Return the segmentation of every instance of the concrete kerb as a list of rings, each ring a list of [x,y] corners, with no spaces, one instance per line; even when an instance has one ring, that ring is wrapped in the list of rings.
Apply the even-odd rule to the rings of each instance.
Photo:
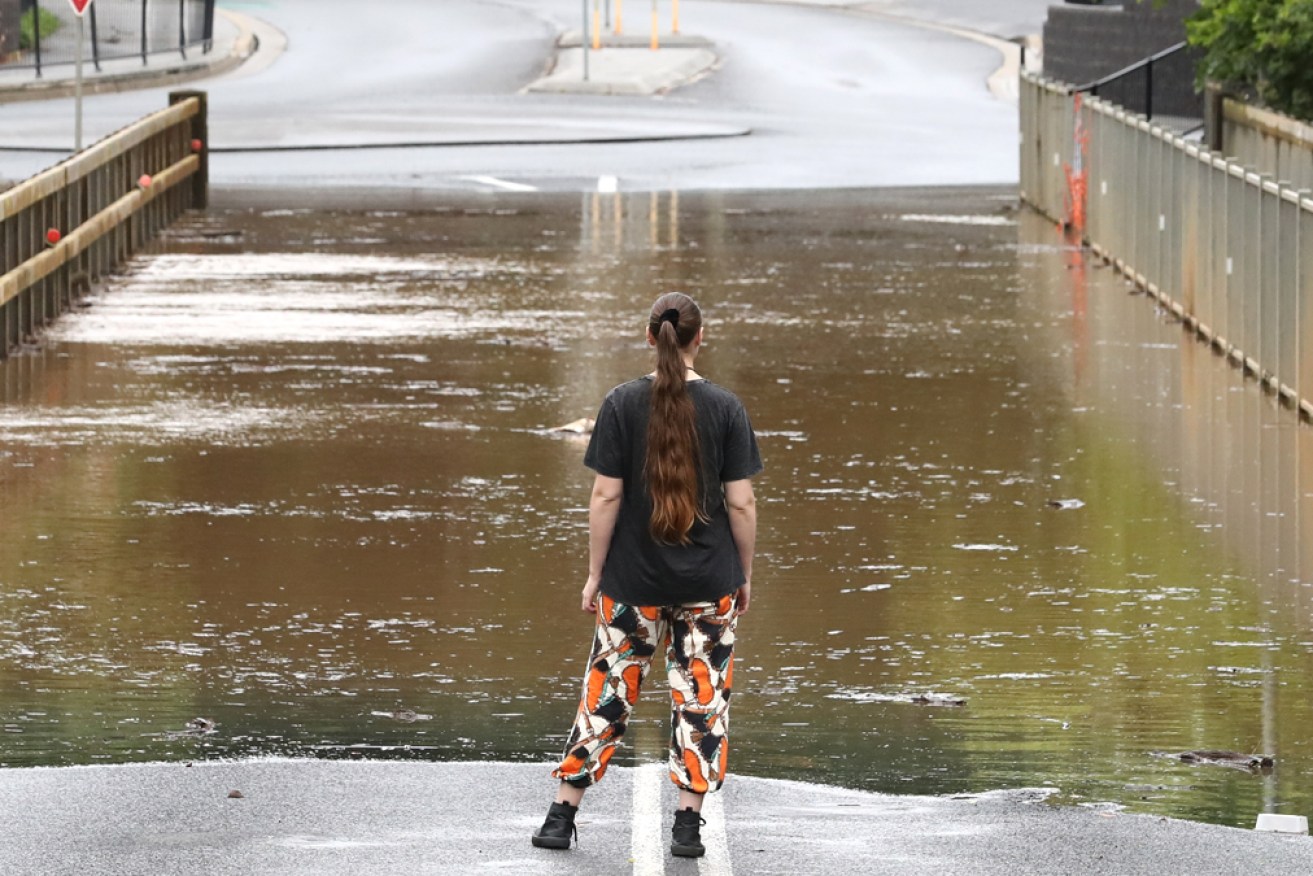
[[[83,94],[98,94],[177,85],[234,71],[256,52],[259,47],[255,24],[248,16],[228,10],[219,9],[215,12],[226,21],[228,33],[223,39],[217,34],[210,53],[188,60],[176,59],[170,54],[158,54],[149,58],[148,65],[134,70],[120,70],[124,63],[140,64],[137,58],[102,62],[103,71],[97,72],[89,66],[84,71]],[[14,82],[7,73],[0,81],[0,104],[71,97],[76,89],[71,67],[61,65],[59,78],[32,79]]]

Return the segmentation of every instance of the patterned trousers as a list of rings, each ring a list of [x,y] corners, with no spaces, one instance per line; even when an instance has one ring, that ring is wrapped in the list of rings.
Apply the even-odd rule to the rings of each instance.
[[[701,794],[718,790],[724,781],[728,752],[728,712],[731,693],[733,648],[737,616],[735,594],[716,601],[663,607],[634,607],[617,602],[604,595],[599,596],[595,639],[584,681],[582,697],[561,763],[551,774],[577,787],[588,787],[602,778],[623,734],[657,647],[664,647],[672,702],[671,739],[669,753],[670,778],[679,788]]]

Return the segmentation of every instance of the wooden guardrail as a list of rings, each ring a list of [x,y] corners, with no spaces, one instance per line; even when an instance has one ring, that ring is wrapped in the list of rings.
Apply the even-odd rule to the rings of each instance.
[[[66,160],[0,194],[0,359],[24,344],[32,344],[41,328],[67,309],[101,277],[114,269],[187,209],[205,208],[208,190],[206,97],[203,92],[185,91],[170,94],[170,106],[116,132]]]

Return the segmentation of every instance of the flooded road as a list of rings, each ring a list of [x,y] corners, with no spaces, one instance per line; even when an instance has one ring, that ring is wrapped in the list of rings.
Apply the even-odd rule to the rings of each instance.
[[[732,770],[899,794],[1055,786],[1064,800],[1251,827],[1255,812],[1312,810],[1313,568],[1301,548],[1313,523],[1313,434],[1036,217],[1016,213],[1011,191],[505,197],[419,213],[214,212],[185,222],[53,330],[43,350],[0,363],[0,764],[26,766],[279,754],[545,761],[556,755],[571,716],[592,620],[574,608],[587,564],[585,439],[544,430],[593,413],[608,388],[648,369],[641,331],[646,308],[660,291],[687,290],[704,304],[708,341],[698,369],[741,395],[752,413],[768,469],[757,481],[761,527],[753,609],[740,628]],[[668,713],[653,690],[628,733],[625,764],[663,757]],[[1275,755],[1269,774],[1164,757],[1200,748]]]

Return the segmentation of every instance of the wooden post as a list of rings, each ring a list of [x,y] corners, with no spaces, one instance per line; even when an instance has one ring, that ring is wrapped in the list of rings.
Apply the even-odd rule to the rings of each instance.
[[[207,103],[207,92],[194,90],[170,92],[170,105],[194,98],[199,101],[199,110],[191,120],[191,144],[199,143],[199,149],[196,153],[200,161],[198,169],[192,180],[192,208],[205,210],[208,206],[208,159],[210,152],[210,144],[208,138]]]

